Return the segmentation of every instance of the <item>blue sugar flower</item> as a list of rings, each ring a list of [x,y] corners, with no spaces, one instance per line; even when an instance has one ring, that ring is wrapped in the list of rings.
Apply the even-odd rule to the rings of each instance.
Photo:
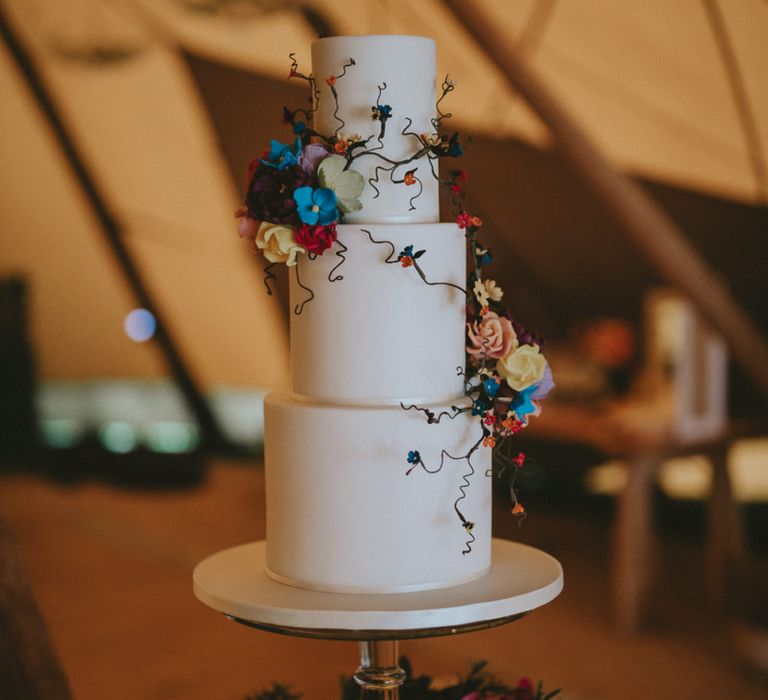
[[[392,109],[391,105],[376,105],[371,107],[372,113],[372,119],[384,122],[391,117]]]
[[[478,397],[473,403],[471,411],[471,416],[476,416],[484,414],[493,404],[483,397]]]
[[[294,123],[292,130],[294,134],[299,135],[301,134],[306,130],[306,123],[302,121],[298,121]]]
[[[483,386],[488,396],[492,398],[498,393],[500,386],[500,382],[493,378],[490,378],[483,381]]]
[[[261,162],[270,166],[275,167],[279,170],[283,170],[288,167],[297,165],[302,146],[300,137],[292,144],[284,144],[276,140],[271,140],[270,152],[267,161],[262,160]]]
[[[413,450],[408,452],[407,461],[411,464],[418,464],[421,460],[419,451]]]
[[[537,385],[532,385],[517,393],[510,406],[515,413],[519,420],[526,422],[526,416],[535,412],[536,408],[532,396],[537,389]]]
[[[294,192],[293,197],[296,202],[298,215],[302,222],[309,225],[327,225],[338,220],[339,214],[336,195],[333,190],[326,188],[320,188],[314,189],[308,186],[297,188]]]

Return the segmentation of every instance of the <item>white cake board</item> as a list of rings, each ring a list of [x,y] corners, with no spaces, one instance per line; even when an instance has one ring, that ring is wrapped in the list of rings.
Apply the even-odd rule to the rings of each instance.
[[[271,631],[302,636],[351,639],[406,638],[443,635],[486,628],[509,622],[553,600],[563,588],[563,573],[559,562],[549,555],[530,546],[494,538],[492,548],[492,569],[484,578],[457,586],[429,591],[392,594],[345,594],[320,592],[297,588],[276,582],[265,574],[265,541],[250,543],[219,552],[206,559],[196,567],[193,576],[195,596],[208,606],[240,622]]]

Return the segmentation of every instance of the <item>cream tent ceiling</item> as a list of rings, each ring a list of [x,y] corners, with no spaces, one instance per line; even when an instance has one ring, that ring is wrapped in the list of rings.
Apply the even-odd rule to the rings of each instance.
[[[232,237],[231,213],[238,199],[216,146],[215,135],[177,49],[183,49],[269,76],[286,78],[290,51],[307,67],[313,31],[293,0],[231,3],[196,0],[3,0],[4,7],[36,58],[83,153],[128,231],[128,244],[203,383],[237,383],[270,388],[285,382],[286,342],[276,307],[264,295],[257,268]],[[550,88],[611,158],[630,172],[748,202],[763,200],[727,74],[703,3],[696,0],[629,2],[610,0],[479,0],[476,4],[502,27]],[[153,376],[163,372],[162,362],[150,347],[130,344],[122,330],[122,318],[135,303],[105,249],[98,230],[16,68],[3,46],[0,50],[0,132],[2,232],[0,243],[0,275],[18,271],[31,275],[34,328],[41,368],[44,376],[119,375]],[[546,146],[547,130],[510,90],[479,47],[474,45],[439,0],[371,0],[366,2],[315,0],[308,2],[338,33],[411,33],[436,37],[440,68],[459,84],[452,107],[460,130],[521,138]],[[718,2],[757,124],[760,151],[768,151],[768,4],[762,0]],[[99,53],[126,60],[94,62],[88,58]],[[202,12],[216,4],[229,8],[228,12]]]

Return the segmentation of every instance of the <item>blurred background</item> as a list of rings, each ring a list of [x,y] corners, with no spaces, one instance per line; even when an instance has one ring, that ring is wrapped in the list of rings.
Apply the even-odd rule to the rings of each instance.
[[[225,547],[264,537],[262,398],[269,390],[288,386],[288,306],[284,279],[268,297],[259,262],[237,238],[233,213],[241,201],[248,161],[273,139],[289,140],[281,109],[305,104],[306,92],[288,80],[291,52],[308,73],[310,42],[321,35],[380,33],[425,35],[436,39],[439,77],[450,74],[458,87],[446,100],[453,128],[469,139],[461,165],[468,172],[467,207],[482,216],[494,275],[516,317],[545,337],[558,388],[518,444],[530,457],[519,489],[529,515],[520,527],[508,517],[508,493],[496,497],[495,534],[542,547],[562,560],[567,588],[555,603],[506,629],[400,645],[419,672],[443,677],[482,657],[508,682],[529,674],[570,698],[763,697],[768,690],[768,597],[764,583],[768,553],[768,205],[768,2],[757,0],[608,1],[542,0],[452,2],[437,0],[1,0],[0,5],[0,516],[0,618],[6,687],[33,688],[43,679],[79,698],[241,698],[278,680],[319,699],[337,697],[337,680],[356,666],[354,645],[274,637],[227,622],[192,598],[191,570],[200,559]],[[52,692],[8,697],[67,697]]]

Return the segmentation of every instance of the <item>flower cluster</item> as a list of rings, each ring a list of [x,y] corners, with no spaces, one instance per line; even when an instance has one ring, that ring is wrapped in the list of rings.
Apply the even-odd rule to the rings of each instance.
[[[554,386],[550,367],[542,352],[543,341],[517,321],[503,303],[504,292],[496,281],[483,275],[483,268],[492,261],[492,254],[477,238],[484,221],[478,216],[468,212],[462,207],[463,190],[468,178],[464,170],[452,170],[447,185],[451,194],[457,225],[464,230],[472,255],[472,268],[465,293],[467,301],[465,393],[472,403],[466,408],[455,407],[437,417],[427,408],[409,406],[425,413],[429,423],[437,423],[444,414],[451,419],[466,411],[478,418],[481,431],[480,437],[464,457],[468,471],[465,479],[474,472],[470,457],[479,448],[492,448],[500,474],[508,470],[513,515],[521,516],[526,512],[514,489],[517,472],[525,466],[527,457],[521,452],[514,458],[504,449],[510,439],[528,425],[530,417],[539,414],[541,401]],[[416,260],[424,251],[413,252],[413,246],[407,246],[397,257],[403,267],[414,267],[428,284],[436,284],[427,281]],[[435,469],[423,463],[417,449],[408,453],[409,473],[419,464],[430,474],[440,470],[443,462]],[[467,496],[462,486],[454,506],[464,527],[470,522],[459,510],[458,504]],[[466,543],[465,553],[471,551],[471,540]]]
[[[467,372],[467,389],[473,400],[471,412],[481,418],[484,429],[484,446],[497,446],[499,441],[518,432],[528,424],[529,417],[540,412],[539,401],[547,395],[554,385],[550,368],[542,351],[543,341],[525,329],[503,304],[504,293],[496,281],[482,276],[483,268],[493,259],[489,251],[478,242],[478,233],[483,224],[480,218],[465,211],[461,206],[461,198],[467,175],[462,171],[453,171],[450,184],[458,225],[465,229],[473,254],[473,271],[470,276],[471,289],[468,294],[466,334]]]
[[[535,683],[527,677],[522,677],[513,685],[505,683],[487,670],[487,661],[480,661],[471,663],[466,673],[434,678],[427,675],[416,675],[408,657],[401,657],[398,661],[406,675],[406,679],[400,690],[400,697],[412,700],[551,700],[560,694],[560,690],[545,691],[541,682]],[[293,692],[287,685],[275,683],[271,689],[249,695],[245,700],[300,700],[302,694]],[[359,697],[359,688],[353,678],[342,678],[340,697],[344,700]]]
[[[253,250],[260,250],[270,263],[284,263],[289,266],[296,265],[298,254],[322,255],[337,239],[336,224],[344,214],[361,209],[360,198],[363,188],[363,178],[359,173],[346,169],[347,160],[325,144],[303,143],[302,137],[298,136],[292,144],[286,144],[273,140],[269,151],[252,161],[249,167],[248,187],[245,205],[235,214],[241,219],[238,230],[240,236],[249,240]]]

